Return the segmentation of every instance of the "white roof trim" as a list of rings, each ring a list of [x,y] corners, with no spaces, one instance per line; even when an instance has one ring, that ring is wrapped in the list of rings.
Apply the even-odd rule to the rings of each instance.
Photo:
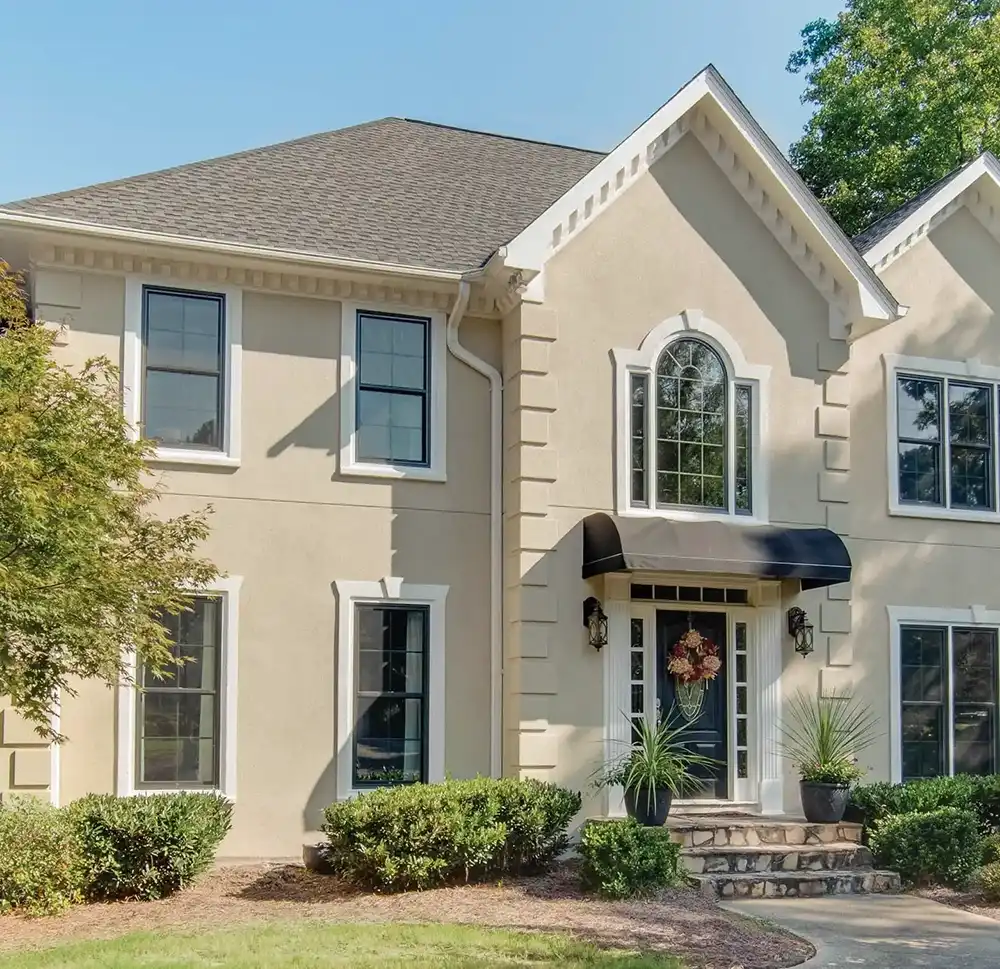
[[[990,177],[1000,188],[1000,160],[990,152],[985,152],[958,175],[944,185],[894,229],[865,253],[865,258],[869,265],[878,269],[885,268],[891,261],[926,235],[938,223],[938,217],[952,212],[961,206],[962,195],[984,175]]]
[[[706,97],[712,98],[791,197],[802,216],[810,222],[829,245],[849,275],[857,282],[861,306],[865,317],[889,321],[901,316],[899,304],[791,166],[718,72],[711,64],[694,78],[506,246],[506,265],[539,273],[546,262],[576,230],[578,224],[586,225],[592,216],[612,202],[642,174],[661,154],[687,132],[687,113]]]

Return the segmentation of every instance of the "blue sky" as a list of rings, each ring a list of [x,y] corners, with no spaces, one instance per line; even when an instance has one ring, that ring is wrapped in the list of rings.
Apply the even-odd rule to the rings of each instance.
[[[707,62],[715,63],[782,149],[797,136],[809,113],[799,102],[802,80],[783,71],[804,23],[839,11],[840,0],[512,0],[502,3],[465,0],[287,0],[283,2],[95,0],[76,4],[66,0],[0,0],[0,60],[6,80],[0,119],[0,199],[9,200],[144,172],[394,114],[591,148],[611,148]]]

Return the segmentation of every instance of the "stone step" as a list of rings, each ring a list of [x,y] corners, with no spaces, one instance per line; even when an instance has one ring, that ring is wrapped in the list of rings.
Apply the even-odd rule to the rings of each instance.
[[[785,872],[701,874],[689,875],[689,882],[710,897],[732,898],[737,897],[797,897],[842,894],[894,893],[901,891],[899,875],[893,872],[878,870],[825,870]]]
[[[690,874],[751,873],[812,870],[846,870],[871,869],[872,857],[868,848],[852,842],[828,842],[822,845],[774,845],[762,844],[751,848],[728,845],[681,849],[681,863]]]
[[[744,820],[688,816],[684,817],[669,817],[665,825],[671,832],[673,840],[685,848],[716,847],[730,846],[743,848],[761,845],[823,845],[840,842],[860,843],[862,830],[861,825],[842,822],[838,824],[814,824],[802,821],[755,818]]]

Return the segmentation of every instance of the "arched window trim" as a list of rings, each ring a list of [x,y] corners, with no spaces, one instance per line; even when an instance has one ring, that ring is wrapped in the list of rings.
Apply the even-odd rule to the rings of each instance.
[[[676,520],[718,520],[744,524],[758,524],[768,521],[768,460],[767,447],[769,366],[748,363],[739,344],[725,328],[704,316],[700,310],[689,309],[655,326],[642,341],[638,349],[614,349],[613,356],[615,364],[616,456],[616,510],[618,514],[664,517]],[[718,353],[727,372],[727,511],[715,511],[656,505],[654,494],[654,454],[650,444],[654,439],[655,406],[651,406],[655,374],[661,355],[669,344],[681,338],[699,339]],[[734,454],[735,440],[735,384],[749,387],[751,398],[751,470],[752,514],[735,512]],[[631,391],[633,374],[646,376],[649,392],[645,413],[646,472],[648,504],[633,503],[631,483]]]

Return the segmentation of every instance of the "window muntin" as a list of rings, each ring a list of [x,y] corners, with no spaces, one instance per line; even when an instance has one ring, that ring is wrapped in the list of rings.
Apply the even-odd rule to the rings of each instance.
[[[358,378],[356,432],[356,456],[358,460],[378,463],[423,466],[429,466],[428,408],[430,387],[430,319],[359,311],[357,317]]]
[[[357,788],[396,783],[412,783],[427,780],[428,608],[419,606],[359,604],[356,608],[356,679],[353,764],[353,786]]]
[[[998,756],[997,744],[998,664],[998,629],[979,627],[902,625],[900,629],[900,671],[902,780],[960,773],[987,774],[996,772]]]
[[[221,450],[224,442],[224,422],[225,296],[144,286],[142,292],[143,373],[142,414],[143,436],[155,440],[163,447]]]
[[[968,510],[989,510],[994,508],[995,474],[994,442],[995,410],[993,385],[950,378],[900,374],[896,379],[897,418],[898,489],[900,502]]]
[[[629,372],[629,442],[630,502],[633,507],[668,507],[721,513],[752,514],[753,389],[746,383],[732,383],[720,355],[702,340],[684,337],[669,343],[660,356],[654,374]],[[650,400],[650,378],[655,389]]]
[[[176,616],[165,615],[162,620],[172,644],[171,654],[184,662],[168,665],[164,677],[157,678],[141,663],[137,671],[138,694],[136,708],[136,789],[217,788],[219,781],[219,713],[221,678],[222,600],[216,597],[199,596],[193,599],[191,609]]]

